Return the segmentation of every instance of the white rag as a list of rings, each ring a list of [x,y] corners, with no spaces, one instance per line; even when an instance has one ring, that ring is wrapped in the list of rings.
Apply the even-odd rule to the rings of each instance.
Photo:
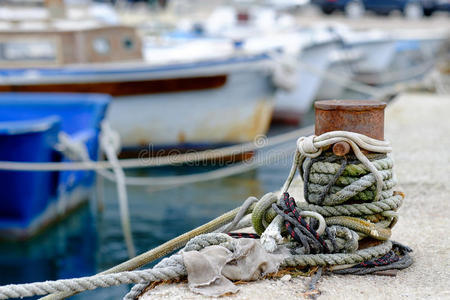
[[[182,253],[188,276],[188,286],[193,292],[208,296],[218,297],[227,293],[236,293],[239,289],[230,280],[243,280],[247,281],[256,280],[267,274],[276,272],[286,255],[285,251],[277,253],[269,253],[265,251],[258,240],[244,238],[235,240],[235,249],[233,252],[222,246],[216,245],[204,248],[199,251],[190,251]]]

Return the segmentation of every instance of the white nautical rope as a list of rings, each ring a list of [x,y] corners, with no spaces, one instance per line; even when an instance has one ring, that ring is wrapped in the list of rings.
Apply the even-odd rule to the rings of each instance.
[[[128,207],[128,200],[126,188],[126,179],[125,174],[118,161],[117,154],[120,149],[120,135],[110,127],[109,123],[103,122],[101,125],[102,130],[100,136],[100,142],[101,148],[105,153],[109,162],[113,167],[113,172],[106,170],[95,170],[101,175],[116,182],[121,223],[128,254],[130,258],[135,256],[135,250],[130,223]],[[55,148],[60,151],[66,156],[72,160],[86,162],[92,162],[85,143],[81,141],[74,140],[69,135],[64,132],[60,132],[58,136],[59,141]]]
[[[113,168],[117,190],[121,223],[122,229],[126,244],[127,251],[130,258],[135,256],[136,253],[133,240],[129,214],[128,201],[125,178],[126,177],[124,172],[118,161],[117,154],[120,149],[120,138],[119,134],[111,129],[109,123],[103,122],[101,126],[102,129],[100,137],[100,144]]]
[[[267,164],[282,159],[280,158],[288,157],[292,152],[292,147],[280,147],[275,150],[277,151],[270,151],[269,153],[260,155],[258,154],[248,160],[215,170],[194,174],[173,176],[143,177],[135,177],[127,176],[125,180],[127,185],[140,186],[169,187],[214,180],[250,171]]]
[[[83,161],[90,161],[89,154],[85,143],[81,140],[75,140],[70,137],[67,133],[63,132],[58,132],[58,142],[55,148],[62,153],[71,160],[76,161],[80,160]]]
[[[0,287],[0,299],[19,298],[63,292],[82,292],[88,290],[93,290],[99,288],[104,288],[124,284],[159,281],[178,278],[187,274],[183,264],[176,266],[172,266],[165,268],[157,268],[138,271],[132,271],[86,277],[32,283],[16,285],[9,285]]]
[[[202,152],[182,154],[164,157],[160,157],[140,159],[123,159],[118,161],[119,166],[123,168],[149,167],[170,165],[208,160],[256,150],[283,144],[291,140],[295,139],[300,135],[311,133],[313,130],[313,126],[309,126],[303,128],[269,138],[265,139],[263,144],[250,143],[232,146],[219,149],[202,151]],[[170,187],[218,179],[238,174],[252,170],[273,161],[289,155],[287,149],[278,149],[262,157],[258,157],[241,163],[211,171],[188,175],[148,177],[134,177],[128,176],[124,178],[127,185],[138,186]],[[0,170],[41,171],[84,170],[95,170],[100,174],[109,180],[116,181],[115,175],[107,169],[112,168],[111,161],[102,161],[96,162],[90,161],[53,163],[29,163],[0,161]]]
[[[119,160],[120,166],[125,169],[132,168],[141,168],[156,167],[211,160],[257,150],[282,144],[292,140],[296,139],[300,136],[311,133],[314,127],[312,125],[302,128],[278,135],[265,139],[263,145],[254,142],[250,142],[221,148],[190,153],[179,154],[161,157],[146,158],[124,159]],[[99,161],[95,162],[91,161],[75,162],[44,162],[40,163],[30,162],[4,161],[0,161],[0,170],[25,171],[51,171],[74,170],[91,170],[112,169],[113,167],[109,161]]]

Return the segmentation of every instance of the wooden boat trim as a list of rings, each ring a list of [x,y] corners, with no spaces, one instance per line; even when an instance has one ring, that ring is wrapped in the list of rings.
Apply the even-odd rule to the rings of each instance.
[[[113,96],[125,96],[145,94],[150,94],[176,92],[211,89],[219,88],[225,85],[227,80],[227,75],[218,75],[214,76],[206,76],[166,79],[148,80],[125,81],[107,82],[94,82],[48,84],[11,85],[0,85],[0,92],[65,92],[88,93],[104,93]]]

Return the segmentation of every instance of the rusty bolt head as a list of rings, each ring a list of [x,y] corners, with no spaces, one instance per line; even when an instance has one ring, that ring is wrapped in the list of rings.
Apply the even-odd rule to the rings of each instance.
[[[351,146],[346,142],[337,142],[339,143],[335,143],[332,148],[333,153],[337,156],[344,156],[350,152]]]
[[[315,101],[315,134],[320,135],[327,132],[334,131],[347,131],[360,133],[379,140],[384,140],[384,108],[386,107],[386,103],[369,100],[324,100],[324,101]]]

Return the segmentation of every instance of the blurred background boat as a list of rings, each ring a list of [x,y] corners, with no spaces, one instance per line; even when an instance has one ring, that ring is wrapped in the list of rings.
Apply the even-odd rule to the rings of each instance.
[[[433,32],[398,30],[390,33],[391,38],[395,45],[395,50],[393,55],[386,65],[375,72],[361,71],[357,73],[358,79],[362,82],[372,85],[382,85],[391,84],[413,80],[417,80],[423,77],[434,68],[439,57],[439,53],[445,42],[449,38],[445,30],[436,30]]]
[[[341,79],[340,83],[335,80],[326,78],[323,78],[316,97],[317,100],[332,99],[343,97],[347,86],[349,86],[354,77],[354,70],[356,66],[364,57],[364,53],[359,49],[351,49],[342,44],[342,47],[333,51],[330,56],[329,68],[326,70],[333,75],[337,76]]]
[[[343,41],[344,48],[349,49],[353,49],[362,54],[362,57],[352,68],[354,75],[354,79],[360,82],[371,85],[380,86],[398,83],[420,78],[422,77],[434,67],[439,57],[439,52],[448,38],[448,33],[446,29],[436,30],[432,32],[421,30],[396,29],[389,32],[380,30],[362,31],[356,31],[341,25],[329,28],[338,35]]]
[[[198,55],[187,42],[179,46],[146,47],[145,60],[142,51],[142,43],[134,28],[125,26],[95,26],[67,29],[67,23],[65,29],[55,30],[14,31],[10,30],[0,32],[0,42],[3,49],[0,60],[0,91],[43,92],[105,93],[114,97],[107,118],[121,137],[124,152],[143,149],[160,150],[181,149],[185,150],[210,148],[215,146],[250,141],[267,131],[272,116],[274,87],[271,81],[272,71],[271,58],[263,53],[236,51],[233,43],[212,42],[201,46],[216,55],[208,57]]]
[[[374,73],[379,73],[387,69],[395,55],[396,49],[396,45],[395,40],[391,37],[389,33],[378,30],[367,30],[355,31],[346,26],[334,26],[330,29],[339,36],[343,43],[344,48],[356,50],[362,53],[362,58],[357,62],[353,68],[354,75],[359,79],[359,75],[365,73],[373,74]]]
[[[244,4],[237,6],[222,6],[215,9],[205,21],[180,24],[183,30],[196,34],[197,39],[208,37],[217,37],[230,39],[238,43],[243,51],[250,52],[261,51],[270,53],[277,66],[274,72],[274,81],[278,88],[275,98],[275,107],[272,121],[276,123],[284,123],[294,125],[298,125],[306,112],[312,107],[312,103],[317,97],[322,77],[320,73],[325,72],[330,64],[332,52],[341,47],[339,39],[335,34],[321,27],[301,28],[295,25],[294,21],[287,15],[278,16],[275,10],[265,7],[256,7]],[[308,66],[314,66],[316,72],[309,71]]]

